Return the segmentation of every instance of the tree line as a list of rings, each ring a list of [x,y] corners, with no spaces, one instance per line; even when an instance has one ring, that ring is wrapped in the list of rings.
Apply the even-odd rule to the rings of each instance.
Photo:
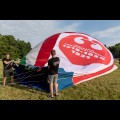
[[[20,60],[22,58],[32,49],[31,46],[30,42],[26,42],[23,40],[21,40],[17,39],[17,41],[13,35],[1,35],[0,33],[0,58],[1,60],[4,56],[5,58],[6,53],[9,53],[11,57],[11,58],[15,60],[19,58]]]
[[[107,47],[111,52],[114,58],[120,58],[120,43],[118,43],[112,46]]]

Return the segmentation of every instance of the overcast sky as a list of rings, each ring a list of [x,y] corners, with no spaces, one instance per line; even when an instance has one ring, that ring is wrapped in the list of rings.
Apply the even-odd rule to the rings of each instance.
[[[38,43],[42,41],[48,37],[54,34],[61,32],[79,32],[88,34],[93,37],[94,37],[100,41],[108,46],[115,45],[116,43],[120,43],[120,20],[0,20],[0,34],[5,35],[13,35],[16,39],[25,40],[27,43],[28,41],[31,43],[32,47],[35,47]]]

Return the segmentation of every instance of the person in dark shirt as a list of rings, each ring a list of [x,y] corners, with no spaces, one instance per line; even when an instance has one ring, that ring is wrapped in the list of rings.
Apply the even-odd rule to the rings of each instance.
[[[5,86],[7,77],[9,75],[11,79],[11,84],[14,85],[15,84],[14,81],[14,73],[12,68],[13,60],[10,59],[10,54],[6,54],[6,58],[4,58],[2,59],[4,68],[3,69],[3,86]]]
[[[120,67],[120,57],[119,59],[119,69]]]
[[[48,60],[48,78],[49,88],[50,92],[49,97],[53,98],[54,97],[53,92],[53,88],[55,88],[55,96],[58,96],[58,85],[57,81],[58,77],[58,70],[60,61],[59,57],[56,57],[56,51],[54,50],[51,51],[52,58]]]

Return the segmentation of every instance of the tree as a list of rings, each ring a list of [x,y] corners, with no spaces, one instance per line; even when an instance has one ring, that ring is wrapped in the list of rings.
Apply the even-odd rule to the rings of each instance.
[[[104,46],[107,48],[107,47],[106,43]]]
[[[17,47],[19,50],[19,58],[23,58],[31,49],[31,45],[30,42],[27,43],[22,40],[23,41],[18,41],[18,43]]]
[[[120,58],[120,43],[119,43],[114,46],[109,46],[108,48],[111,52],[112,53],[114,58]]]
[[[10,54],[12,59],[14,59],[21,58],[25,55],[31,50],[31,46],[30,42],[26,42],[23,40],[18,40],[20,39],[16,40],[14,36],[10,35],[1,35],[0,33],[0,58],[4,58],[2,57],[7,53],[9,53]]]

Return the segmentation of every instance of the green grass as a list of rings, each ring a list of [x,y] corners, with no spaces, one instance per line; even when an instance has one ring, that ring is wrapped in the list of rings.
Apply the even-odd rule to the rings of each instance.
[[[59,96],[52,99],[47,97],[48,93],[44,92],[45,91],[40,91],[33,89],[28,88],[24,86],[20,85],[13,86],[7,85],[4,87],[2,87],[2,81],[0,81],[0,100],[116,100],[120,99],[120,69],[118,69],[113,72],[109,74],[96,78],[86,82],[81,83],[75,86],[67,88],[61,91],[59,91]],[[0,77],[2,77],[2,63],[0,63]],[[118,67],[118,62],[119,61],[115,60],[115,63]],[[9,80],[8,81],[9,83]]]

